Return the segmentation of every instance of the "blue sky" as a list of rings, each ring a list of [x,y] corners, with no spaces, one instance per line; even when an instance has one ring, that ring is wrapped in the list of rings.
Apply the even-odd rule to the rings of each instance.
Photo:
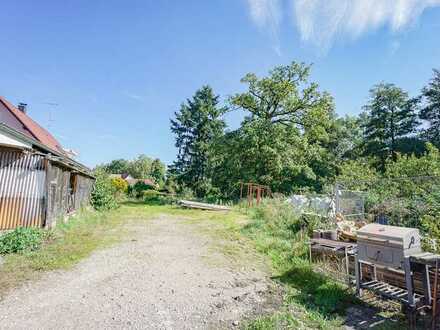
[[[249,71],[262,75],[275,65],[286,64],[293,60],[313,63],[312,79],[334,96],[339,115],[359,113],[368,96],[369,87],[381,81],[393,82],[415,95],[430,78],[433,68],[440,68],[440,0],[207,0],[71,1],[22,1],[3,1],[0,17],[1,74],[0,93],[13,103],[24,102],[29,103],[29,114],[44,126],[49,128],[65,147],[72,148],[80,153],[79,159],[90,166],[117,158],[132,158],[141,153],[172,162],[175,156],[174,140],[169,129],[169,120],[182,102],[204,84],[209,84],[224,98],[243,89],[240,78]],[[242,114],[234,113],[227,116],[228,125],[233,128],[239,124]]]

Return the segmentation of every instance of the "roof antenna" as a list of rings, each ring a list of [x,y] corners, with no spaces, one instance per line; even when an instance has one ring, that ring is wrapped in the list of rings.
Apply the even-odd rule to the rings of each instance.
[[[51,106],[49,109],[49,118],[47,126],[48,131],[51,127],[53,122],[54,122],[53,113],[53,109],[59,105],[58,103],[50,102],[46,102],[42,103]]]
[[[26,114],[27,108],[27,104],[25,103],[20,102],[17,107],[20,111]]]

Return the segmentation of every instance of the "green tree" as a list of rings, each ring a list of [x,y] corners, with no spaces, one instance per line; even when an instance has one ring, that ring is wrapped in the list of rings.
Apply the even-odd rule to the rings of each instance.
[[[120,174],[127,173],[128,171],[129,165],[129,161],[128,161],[124,159],[115,159],[117,160],[112,160],[109,164],[105,165],[105,169],[107,173],[114,174]]]
[[[323,177],[334,175],[334,164],[327,162],[328,156],[325,146],[329,141],[329,132],[334,117],[333,108],[333,100],[329,94],[319,92],[317,83],[309,82],[310,66],[294,62],[289,65],[276,67],[265,77],[259,78],[253,73],[248,74],[241,80],[248,85],[247,91],[232,96],[230,100],[232,106],[243,110],[248,114],[238,130],[227,134],[217,147],[221,156],[215,174],[215,180],[224,192],[236,187],[239,180],[251,181],[271,186],[274,191],[290,192],[303,187],[309,187],[313,190],[320,190],[324,182]]]
[[[213,160],[212,144],[215,140],[222,136],[225,126],[225,122],[221,117],[226,112],[226,108],[219,106],[219,96],[215,95],[211,87],[204,85],[201,89],[197,90],[192,99],[188,99],[175,114],[175,119],[171,120],[171,131],[175,134],[176,140],[175,145],[178,149],[177,159],[170,168],[170,172],[174,175],[178,183],[194,190],[198,197],[202,197],[212,190],[211,182],[212,158]]]
[[[434,76],[427,86],[422,90],[422,95],[426,101],[425,105],[422,109],[420,113],[420,118],[427,121],[429,125],[427,129],[424,132],[425,137],[432,143],[440,147],[440,71],[435,69],[434,70]]]
[[[271,186],[273,191],[288,193],[309,186],[313,190],[319,190],[321,186],[313,167],[313,163],[317,164],[320,159],[322,149],[318,146],[309,144],[307,139],[303,138],[295,128],[290,127],[279,124],[272,125],[264,120],[255,119],[245,121],[238,130],[226,134],[216,145],[216,153],[218,157],[216,161],[216,169],[213,173],[215,186],[219,187],[225,197],[238,196],[238,181],[253,182]]]
[[[288,126],[293,126],[302,129],[309,137],[321,139],[326,133],[324,127],[329,124],[329,118],[333,111],[333,100],[329,94],[319,92],[318,88],[318,84],[309,82],[310,67],[302,63],[293,62],[289,65],[279,66],[270,71],[267,77],[259,78],[253,73],[247,74],[241,81],[249,86],[246,92],[234,95],[231,99],[232,105],[245,110],[250,113],[252,119],[258,118],[272,124],[282,124]]]
[[[151,176],[158,185],[161,186],[164,184],[165,180],[166,167],[164,163],[162,163],[158,158],[154,159],[151,165]]]
[[[335,118],[332,123],[332,127],[329,131],[329,141],[326,145],[326,147],[331,154],[339,161],[350,159],[356,159],[361,156],[362,152],[363,134],[364,134],[363,125],[365,122],[365,115],[361,114],[360,116],[347,116],[339,118]]]
[[[370,101],[364,108],[367,115],[364,134],[366,154],[373,156],[379,160],[379,166],[384,172],[387,159],[397,160],[398,148],[397,148],[399,139],[406,137],[411,133],[415,132],[418,125],[416,111],[418,107],[418,100],[409,98],[408,93],[393,84],[380,83],[370,90]]]
[[[153,162],[151,158],[143,154],[142,154],[132,161],[129,162],[128,169],[128,173],[134,178],[139,179],[143,179],[150,178],[151,176],[152,162]]]

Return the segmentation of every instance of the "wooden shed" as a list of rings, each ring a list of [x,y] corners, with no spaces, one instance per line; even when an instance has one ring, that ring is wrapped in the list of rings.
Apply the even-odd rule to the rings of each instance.
[[[53,227],[58,220],[88,204],[94,180],[89,169],[68,156],[54,137],[22,112],[0,97],[0,230],[7,230],[19,227]]]

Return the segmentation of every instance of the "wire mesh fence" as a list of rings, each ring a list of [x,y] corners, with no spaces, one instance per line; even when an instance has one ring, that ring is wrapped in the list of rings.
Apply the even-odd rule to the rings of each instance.
[[[350,220],[363,220],[365,217],[365,202],[366,192],[341,189],[343,187],[337,183],[335,191],[335,215],[341,216],[345,219]]]
[[[434,251],[439,251],[438,237],[440,237],[440,177],[435,176],[411,177],[385,178],[367,181],[339,182],[335,188],[335,196],[336,214],[345,220],[360,220],[385,224],[417,228],[421,230],[427,248]]]
[[[440,177],[419,177],[389,178],[367,181],[363,181],[338,183],[335,190],[336,206],[336,212],[347,218],[363,218],[366,220],[403,226],[419,226],[422,219],[429,216],[436,216],[440,210]],[[359,188],[360,186],[363,190],[352,190],[349,188]]]

